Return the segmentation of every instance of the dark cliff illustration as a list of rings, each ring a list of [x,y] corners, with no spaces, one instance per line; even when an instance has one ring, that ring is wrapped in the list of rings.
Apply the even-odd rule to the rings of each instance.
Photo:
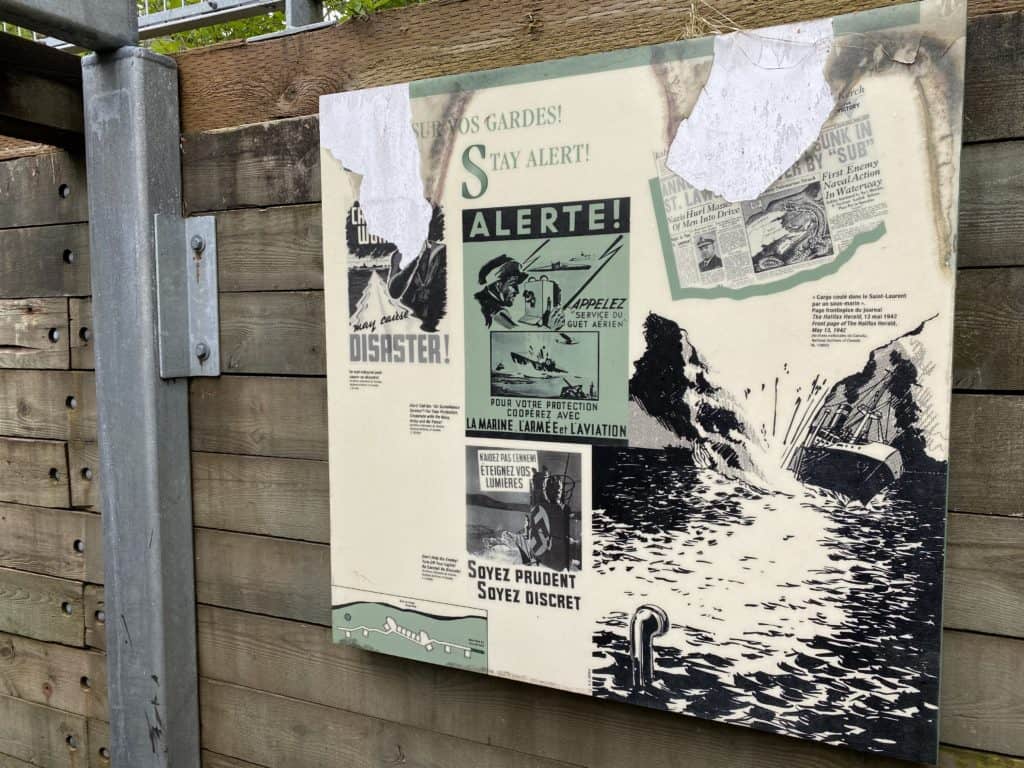
[[[757,472],[750,454],[752,434],[737,412],[738,407],[731,397],[711,381],[709,369],[683,329],[674,321],[650,313],[644,323],[645,353],[634,364],[635,371],[628,384],[631,406],[631,433],[638,436],[630,444],[671,449],[681,460],[691,462],[696,466],[741,472]]]

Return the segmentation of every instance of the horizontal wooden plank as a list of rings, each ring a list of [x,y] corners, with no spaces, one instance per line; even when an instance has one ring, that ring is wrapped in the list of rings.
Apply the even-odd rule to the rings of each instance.
[[[46,643],[14,635],[0,633],[0,694],[33,702],[87,717],[108,718],[106,663],[105,654],[94,651],[69,647],[52,643]]]
[[[316,113],[321,94],[487,69],[491,69],[670,41],[706,32],[703,6],[654,0],[609,0],[597,4],[582,0],[466,0],[458,3],[431,3],[380,13],[363,20],[298,35],[187,52],[179,55],[182,131],[199,132]],[[970,49],[975,65],[969,72],[968,89],[981,91],[969,105],[966,135],[990,139],[1001,124],[987,120],[984,113],[992,108],[1021,113],[1020,71],[1007,49],[1021,39],[1012,28],[978,27],[976,19],[970,23],[968,37],[980,35]],[[749,29],[889,5],[883,0],[782,0],[772,3],[748,3],[741,0],[717,0],[712,17],[729,19],[729,26]],[[1022,9],[1021,0],[970,0],[967,13],[972,16]]]
[[[939,768],[1024,768],[1024,760],[1006,756],[947,746],[943,746],[940,750]]]
[[[943,623],[946,627],[1019,637],[1024,637],[1024,561],[1024,518],[955,514],[948,519]]]
[[[317,375],[325,374],[323,293],[319,291],[263,291],[259,292],[226,292],[219,296],[221,370],[223,374],[246,373]],[[92,344],[92,308],[90,299],[72,299],[71,344],[72,369],[90,369],[94,367]]]
[[[7,436],[67,440],[71,439],[96,440],[96,420],[94,375],[90,372],[0,370],[0,435]]]
[[[460,739],[428,731],[219,682],[200,681],[201,742],[214,751],[264,763],[292,768],[321,768],[328,765],[342,765],[348,768],[368,768],[385,765],[407,765],[411,768],[480,768],[567,768],[570,764],[531,756],[524,753]]]
[[[105,626],[106,621],[105,614],[104,591],[102,586],[87,584],[84,588],[84,607],[85,647],[106,650]]]
[[[958,267],[1015,266],[1024,265],[1024,254],[1018,244],[1024,239],[1024,141],[1016,140],[963,146],[962,150],[959,206]]]
[[[712,766],[855,766],[903,765],[842,750],[831,750],[803,742],[592,699],[550,689],[453,670],[332,644],[328,628],[205,606],[200,606],[198,616],[200,675],[206,677],[463,738],[599,768],[618,768],[625,765],[679,766],[679,754],[687,754],[686,765]],[[943,690],[943,706],[952,697],[949,707],[952,726],[973,712],[984,728],[994,728],[1007,714],[1001,709],[969,709],[987,695],[976,687],[987,685],[988,677],[980,677],[977,684],[954,670]],[[986,637],[947,631],[946,667],[978,664],[979,657],[970,650],[972,641]],[[1010,666],[1007,687],[1024,684],[1021,674]],[[946,691],[966,685],[967,691],[958,697]]]
[[[0,695],[0,752],[42,768],[81,768],[85,765],[88,742],[85,719],[80,716],[49,707],[6,696]]]
[[[225,293],[220,296],[220,344],[222,373],[326,374],[324,343],[325,339],[323,292],[302,292]]]
[[[73,296],[90,294],[89,232],[87,223],[7,229],[0,229],[0,298]]]
[[[984,141],[1024,136],[1024,50],[1019,43],[1024,37],[1024,17],[1017,3],[1015,11],[984,16],[974,20],[970,23],[967,41],[964,135],[968,141]]]
[[[1024,449],[1024,398],[1010,395],[959,394],[952,397],[949,504],[951,510],[1017,516],[1024,515],[1024,474],[1019,467],[1019,459]]]
[[[68,367],[69,354],[68,333],[68,301],[62,298],[44,298],[40,299],[16,299],[0,300],[0,368],[41,369],[62,369]]]
[[[77,152],[84,151],[83,101],[81,83],[73,84],[44,76],[32,69],[9,66],[5,63],[0,69],[0,130],[5,135],[32,141],[42,141]],[[33,45],[37,43],[10,35],[5,39],[0,39],[0,45],[6,45],[9,41]]]
[[[952,745],[1024,757],[1024,698],[1020,694],[1024,687],[1024,640],[946,631],[943,640],[942,688],[940,715],[942,740]]]
[[[217,379],[208,378],[192,380],[190,388],[191,438],[192,450],[296,458],[325,459],[327,450],[326,407],[326,379],[264,377],[256,376],[224,376]]]
[[[72,441],[68,444],[68,457],[71,503],[73,507],[100,511],[98,443],[89,441]]]
[[[83,603],[83,587],[80,582],[72,581],[0,567],[0,631],[45,641],[55,642],[81,647],[84,639]]]
[[[84,156],[73,157],[64,151],[0,162],[0,229],[70,223],[88,221],[88,207]]]
[[[91,298],[72,298],[68,300],[70,361],[72,369],[91,369],[95,368]]]
[[[73,580],[102,582],[102,544],[101,521],[96,514],[62,509],[51,509],[0,502],[0,566]]]
[[[1024,391],[1024,268],[998,269],[960,270],[957,279],[957,301],[954,328],[954,388]]]
[[[220,291],[251,291],[321,289],[323,285],[322,227],[319,205],[298,205],[259,209],[228,211],[217,214],[217,254]]]
[[[67,453],[65,443],[51,440],[34,440],[14,438],[0,438],[0,470],[2,477],[0,484],[0,502],[5,501],[41,506],[67,507],[70,501],[68,480]]]
[[[234,531],[327,543],[329,539],[329,504],[328,467],[327,462],[195,452],[192,456],[193,516],[196,525]]]
[[[322,545],[197,528],[195,536],[196,592],[199,602],[326,624],[330,621],[329,547]]]
[[[221,133],[182,136],[183,200],[186,214],[202,211],[246,207],[262,207],[284,203],[300,203],[320,200],[319,133],[317,120],[302,119],[290,122],[284,132],[275,124],[259,124]]]

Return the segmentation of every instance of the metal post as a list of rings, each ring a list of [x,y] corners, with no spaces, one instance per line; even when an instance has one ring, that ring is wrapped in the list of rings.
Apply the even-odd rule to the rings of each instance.
[[[187,379],[161,380],[159,366],[155,254],[155,215],[181,215],[177,73],[175,61],[140,48],[129,47],[89,56],[83,61],[97,395],[105,552],[107,644],[112,763],[117,768],[199,768],[194,576],[187,387]]]
[[[285,7],[285,18],[287,28],[291,29],[316,24],[321,24],[324,20],[322,0],[286,0]]]

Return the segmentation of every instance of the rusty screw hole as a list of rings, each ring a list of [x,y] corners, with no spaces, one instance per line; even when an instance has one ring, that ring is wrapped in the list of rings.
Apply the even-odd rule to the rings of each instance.
[[[80,553],[84,553],[85,549],[84,541],[80,539],[76,539],[73,543],[73,548],[75,552]]]
[[[65,249],[63,252],[63,261],[68,264],[73,264],[76,259],[76,255],[74,251],[70,249]]]
[[[77,409],[77,400],[75,396],[71,395],[66,398],[66,404],[67,408],[72,409]]]
[[[60,330],[57,328],[51,328],[48,332],[48,338],[50,342],[55,343],[60,340]]]
[[[56,481],[60,479],[60,473],[58,468],[54,467],[49,469],[49,475],[50,479]]]
[[[66,615],[73,615],[73,607],[70,603],[65,601],[66,602],[62,602],[61,607],[62,612]]]

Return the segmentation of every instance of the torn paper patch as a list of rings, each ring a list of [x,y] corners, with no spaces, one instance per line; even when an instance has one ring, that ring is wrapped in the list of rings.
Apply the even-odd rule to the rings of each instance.
[[[320,98],[320,129],[321,147],[326,148],[345,168],[362,176],[359,198],[368,232],[394,244],[400,252],[400,266],[405,267],[419,255],[427,238],[432,209],[423,195],[419,148],[413,131],[408,83],[325,96]]]
[[[824,67],[833,44],[832,19],[827,19],[715,37],[714,58],[709,78],[689,118],[681,123],[667,155],[667,167],[697,188],[709,190],[732,202],[753,200],[793,165],[815,140],[834,105],[834,96],[824,76]]]

